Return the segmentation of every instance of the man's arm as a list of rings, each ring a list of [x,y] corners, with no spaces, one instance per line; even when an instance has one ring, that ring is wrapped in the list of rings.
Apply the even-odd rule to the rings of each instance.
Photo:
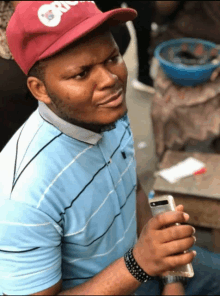
[[[129,295],[133,294],[135,290],[139,287],[141,283],[134,278],[127,269],[123,257],[114,262],[97,275],[92,279],[82,284],[70,289],[63,291],[61,290],[62,280],[54,286],[50,288],[40,292],[32,295]]]
[[[133,294],[135,290],[142,284],[138,281],[131,275],[126,266],[123,257],[114,262],[102,271],[92,279],[84,283],[66,291],[62,291],[59,295],[129,295]]]
[[[166,285],[163,290],[162,295],[185,295],[185,290],[182,284],[182,283],[178,282],[180,283],[174,283]]]
[[[188,220],[189,216],[183,213],[183,210],[164,213],[153,218],[145,225],[146,219],[147,198],[139,183],[138,187],[137,200],[137,208],[138,222],[140,235],[137,242],[134,247],[133,252],[134,258],[143,270],[151,276],[157,276],[176,267],[190,263],[193,259],[195,255],[191,252],[181,255],[175,255],[187,249],[191,248],[195,241],[192,236],[194,232],[192,227],[188,225],[175,226],[166,228],[167,225],[178,223],[184,223]],[[69,290],[63,291],[61,281],[54,286],[47,289],[34,295],[132,295],[140,285],[140,282],[138,281],[131,275],[126,266],[123,257],[121,257],[99,273],[90,280]]]
[[[33,295],[86,295],[90,294],[97,295],[95,294],[110,295],[118,295],[116,294],[124,295],[128,295],[133,293],[140,285],[140,284],[130,273],[125,266],[124,259],[120,258],[105,269],[97,275],[91,280],[74,288],[64,291],[63,291],[58,294],[57,290],[58,286],[60,287],[61,282],[57,285],[47,290],[41,292]],[[152,217],[150,213],[151,213],[148,203],[147,197],[138,179],[137,190],[137,224],[138,238],[140,234],[142,229],[149,219]]]

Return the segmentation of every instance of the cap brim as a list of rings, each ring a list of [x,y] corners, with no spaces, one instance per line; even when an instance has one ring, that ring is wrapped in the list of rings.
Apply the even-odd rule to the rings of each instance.
[[[137,13],[136,10],[128,8],[118,8],[120,9],[115,9],[107,12],[98,14],[84,21],[77,26],[67,32],[63,35],[45,51],[39,56],[37,60],[44,59],[53,55],[57,53],[75,41],[86,35],[106,22],[110,26],[116,26],[127,21],[131,21],[137,17]]]

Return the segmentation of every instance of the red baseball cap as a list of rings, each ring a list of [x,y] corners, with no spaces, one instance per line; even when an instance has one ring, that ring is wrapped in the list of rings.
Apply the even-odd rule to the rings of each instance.
[[[39,60],[44,59],[55,54],[73,42],[84,36],[101,25],[106,21],[111,27],[134,19],[137,15],[137,11],[129,8],[121,8],[112,10],[104,13],[99,10],[94,1],[21,1],[17,6],[8,24],[6,32],[9,47],[14,59],[26,75],[33,65]]]

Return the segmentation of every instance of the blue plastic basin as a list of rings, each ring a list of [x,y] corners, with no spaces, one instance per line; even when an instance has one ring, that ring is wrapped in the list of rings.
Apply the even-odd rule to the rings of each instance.
[[[174,53],[181,51],[181,47],[182,43],[187,43],[191,50],[199,43],[203,45],[206,51],[217,46],[215,43],[207,41],[201,39],[191,38],[181,38],[179,39],[173,39],[162,43],[157,46],[154,52],[154,56],[158,59],[161,67],[167,76],[174,82],[179,85],[186,86],[194,86],[208,81],[211,75],[216,68],[220,66],[220,63],[216,64],[209,63],[202,65],[189,66],[177,63],[174,63],[166,59],[165,59],[169,48],[173,49]],[[165,58],[161,57],[160,54],[161,52],[165,57]]]

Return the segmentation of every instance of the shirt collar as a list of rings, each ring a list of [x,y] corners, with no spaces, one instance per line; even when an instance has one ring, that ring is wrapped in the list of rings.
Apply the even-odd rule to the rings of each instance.
[[[48,108],[46,104],[40,101],[39,102],[39,112],[42,118],[46,121],[50,123],[57,128],[62,132],[68,136],[70,137],[86,143],[95,145],[103,136],[103,134],[96,133],[92,131],[83,128],[72,124],[66,121],[59,117],[53,112]]]

